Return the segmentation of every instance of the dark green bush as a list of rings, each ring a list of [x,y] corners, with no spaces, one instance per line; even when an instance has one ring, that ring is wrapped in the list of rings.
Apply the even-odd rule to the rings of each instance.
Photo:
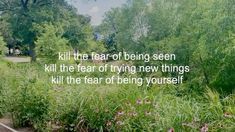
[[[43,83],[36,80],[23,80],[20,85],[14,92],[14,94],[11,101],[11,113],[13,118],[13,122],[16,127],[22,127],[31,126],[35,129],[38,130],[42,130],[46,128],[46,124],[48,119],[49,119],[49,108],[50,104],[49,97],[48,86]]]

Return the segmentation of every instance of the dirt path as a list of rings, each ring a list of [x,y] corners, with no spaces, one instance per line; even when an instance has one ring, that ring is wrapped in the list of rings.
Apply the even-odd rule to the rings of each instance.
[[[17,132],[17,131],[1,123],[0,124],[0,132]]]
[[[4,57],[4,59],[15,63],[25,63],[30,62],[30,58],[28,57]]]
[[[0,132],[32,132],[34,131],[30,128],[24,128],[14,129],[13,126],[11,119],[7,118],[9,117],[3,117],[5,118],[1,118],[0,121]]]

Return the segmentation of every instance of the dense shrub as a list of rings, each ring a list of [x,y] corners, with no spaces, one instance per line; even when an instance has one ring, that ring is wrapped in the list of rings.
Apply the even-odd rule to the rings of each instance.
[[[18,127],[22,127],[31,126],[36,129],[38,130],[42,130],[46,128],[46,122],[49,117],[48,115],[49,111],[50,101],[49,103],[48,87],[44,83],[32,80],[22,80],[19,84],[19,86],[13,90],[13,93],[11,98],[9,102],[10,102],[9,106],[8,106],[12,115],[14,126]]]
[[[16,65],[9,62],[1,62],[0,65],[1,69],[0,70],[0,96],[0,114],[9,113],[12,115],[13,123],[15,127],[21,127],[30,126],[37,130],[45,130],[47,121],[49,118],[48,114],[49,114],[50,99],[49,96],[49,86],[44,84],[44,80],[36,78],[37,74],[33,75],[32,74],[35,69],[34,68],[30,68],[26,65],[22,66],[20,65],[16,66]],[[22,74],[26,75],[28,76],[22,76]],[[21,69],[21,72],[18,70]]]
[[[7,50],[6,43],[4,41],[2,36],[0,36],[0,57],[4,55],[5,55],[6,52],[7,54]]]
[[[6,91],[7,93],[7,87],[6,82],[7,78],[6,77],[9,73],[6,72],[9,70],[9,69],[6,64],[6,63],[1,62],[3,61],[0,57],[0,68],[1,66],[0,71],[0,76],[1,74],[0,79],[0,116],[1,118],[6,111],[6,100],[7,96]]]

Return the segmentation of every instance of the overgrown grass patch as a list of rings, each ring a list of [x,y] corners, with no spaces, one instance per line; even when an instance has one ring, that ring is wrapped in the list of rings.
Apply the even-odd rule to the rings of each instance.
[[[52,85],[48,82],[50,75],[44,72],[40,65],[36,64],[15,64],[1,61],[0,64],[0,95],[1,106],[0,109],[0,114],[10,113],[12,115],[14,124],[19,127],[26,126],[31,126],[38,131],[52,131],[56,127],[62,131],[166,131],[170,129],[177,131],[198,131],[205,126],[208,126],[209,131],[230,131],[235,130],[235,110],[234,93],[226,97],[221,97],[217,92],[209,89],[204,91],[203,95],[195,94],[185,94],[179,95],[180,91],[176,89],[177,87],[169,85],[163,86],[155,86],[151,88],[139,87],[133,84],[125,85],[108,85],[104,84],[96,85],[88,85],[84,84],[78,85]],[[76,76],[84,76],[84,74],[75,73]],[[184,87],[184,85],[180,86],[178,87]]]

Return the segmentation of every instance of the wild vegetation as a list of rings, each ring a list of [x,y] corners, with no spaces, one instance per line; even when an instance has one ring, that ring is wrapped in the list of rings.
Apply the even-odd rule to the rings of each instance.
[[[190,0],[129,0],[122,7],[114,8],[107,12],[101,25],[97,26],[91,26],[89,17],[78,14],[76,9],[63,0],[2,0],[0,4],[0,99],[0,116],[10,114],[15,127],[33,127],[35,131],[145,131],[231,131],[235,131],[235,97],[234,93],[235,79],[235,0]],[[178,60],[166,62],[177,65],[190,65],[190,73],[185,74],[184,84],[175,85],[153,85],[149,87],[131,84],[125,85],[109,85],[105,84],[93,85],[53,85],[48,81],[51,73],[44,73],[43,63],[62,63],[57,58],[58,52],[73,50],[83,53],[89,53],[93,52],[110,54],[118,52],[143,53],[174,53]],[[22,54],[31,56],[32,63],[12,63],[4,60],[2,56],[6,54],[7,48],[21,48]],[[143,77],[150,76],[176,76],[177,73],[139,73],[135,75]],[[82,77],[110,76],[114,73],[103,73],[95,72],[90,74],[78,73],[72,73]],[[132,61],[132,65],[161,65],[160,62],[152,61],[148,62]],[[84,61],[82,65],[99,65]],[[80,63],[69,61],[68,64]],[[126,73],[121,76],[131,76]],[[111,61],[106,63],[116,63]]]

